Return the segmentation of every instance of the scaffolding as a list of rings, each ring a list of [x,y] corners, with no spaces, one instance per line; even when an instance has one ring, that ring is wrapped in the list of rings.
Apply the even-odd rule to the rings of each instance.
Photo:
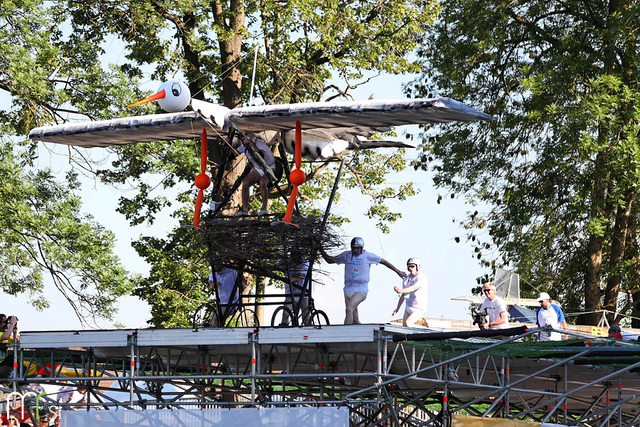
[[[87,389],[88,401],[81,406],[86,409],[185,410],[223,408],[330,407],[349,408],[350,425],[419,425],[448,426],[455,414],[572,425],[634,425],[640,423],[640,349],[637,345],[574,333],[569,341],[539,342],[532,339],[540,330],[521,327],[502,331],[467,331],[447,332],[404,327],[385,324],[277,328],[130,329],[120,330],[23,332],[14,352],[14,373],[5,392],[18,391],[24,386],[34,382],[60,385],[70,383]],[[56,405],[77,410],[78,405],[58,403],[52,397],[42,396],[40,401],[31,397],[25,397],[25,407]],[[35,371],[42,373],[42,378],[32,378]]]

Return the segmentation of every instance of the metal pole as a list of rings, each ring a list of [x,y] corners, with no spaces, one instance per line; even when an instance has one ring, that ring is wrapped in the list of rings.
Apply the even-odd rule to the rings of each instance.
[[[133,335],[129,335],[130,345],[130,376],[131,378],[129,382],[130,400],[130,405],[133,405],[134,397],[134,382],[133,378],[136,376],[135,371],[135,345]]]
[[[412,352],[411,369],[413,371],[417,370],[416,369],[416,351],[415,347],[412,346],[411,348]]]
[[[382,351],[383,359],[383,368],[382,372],[386,375],[389,371],[388,364],[388,340],[384,339],[386,340],[383,340],[383,353]]]
[[[321,227],[321,230],[323,230],[326,224],[330,211],[337,189],[338,184],[340,179],[343,168],[344,163],[346,159],[343,157],[340,164],[332,190],[327,206],[325,210]]]
[[[442,415],[442,427],[448,427],[449,423],[448,416],[448,393],[449,371],[449,364],[444,364],[441,368],[443,371],[442,377],[444,382],[443,387]]]
[[[251,347],[252,354],[251,365],[251,402],[255,404],[256,380],[256,372],[257,340],[257,332],[250,332],[249,336]]]
[[[12,343],[14,356],[13,371],[13,391],[17,393],[17,383],[19,375],[18,374],[18,358],[19,340],[18,342],[17,340]]]
[[[378,330],[374,332],[377,343],[377,354],[376,377],[376,387],[379,386],[382,381],[382,336]],[[380,388],[378,387],[376,388],[378,403],[381,401]]]
[[[622,401],[622,383],[621,385],[622,380],[621,375],[619,375],[618,380],[618,403]],[[618,426],[621,427],[622,425],[622,405],[618,404]]]
[[[563,414],[564,424],[567,424],[568,420],[568,409],[567,404],[568,400],[567,400],[566,396],[568,392],[568,366],[566,363],[564,366],[564,379],[563,383],[564,385],[563,394],[565,397],[563,400]]]
[[[506,388],[507,386],[508,389],[510,382],[510,359],[506,359],[505,374],[505,378],[504,383]],[[509,391],[505,396],[505,418],[509,418],[510,410],[510,406]]]

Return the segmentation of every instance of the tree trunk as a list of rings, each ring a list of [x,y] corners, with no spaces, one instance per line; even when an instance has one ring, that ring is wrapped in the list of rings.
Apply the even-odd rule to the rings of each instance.
[[[587,249],[587,264],[585,270],[584,284],[585,286],[585,311],[590,312],[590,311],[601,310],[601,292],[600,288],[602,268],[603,244],[603,235],[592,234],[589,238]],[[600,151],[597,156],[595,166],[594,198],[592,210],[592,217],[597,218],[603,216],[606,190],[605,192],[604,166],[606,161],[607,155],[606,151]],[[580,316],[577,320],[579,324],[596,325],[601,317],[598,313],[589,313]]]
[[[214,19],[220,29],[219,42],[220,54],[222,65],[222,100],[225,107],[230,108],[236,108],[242,106],[242,73],[238,67],[243,39],[242,32],[246,18],[243,0],[231,0],[227,5],[221,0],[215,0],[210,3]],[[241,175],[247,162],[244,156],[230,158],[227,162],[223,162],[223,156],[225,152],[225,144],[233,141],[222,142],[209,153],[209,159],[212,164],[218,166],[225,163],[225,168],[221,184],[221,193],[213,196],[222,197],[230,192],[231,188]],[[239,188],[233,195],[228,204],[223,208],[222,213],[228,215],[238,211],[241,205],[241,194]],[[225,18],[227,10],[233,12],[230,18]]]
[[[625,205],[618,208],[613,231],[609,264],[611,273],[607,282],[604,298],[604,309],[614,312],[617,312],[618,295],[620,290],[622,280],[622,276],[620,272],[624,258],[626,242],[629,228],[629,220],[635,194],[635,190],[628,190],[625,196]],[[609,320],[614,322],[615,314],[607,314]]]
[[[631,328],[640,328],[640,292],[631,292],[632,307],[631,312]]]
[[[602,268],[602,246],[603,238],[598,236],[593,235],[589,238],[588,249],[587,266],[585,272],[585,311],[599,310],[602,308],[600,302],[601,291],[600,290],[600,276]],[[578,320],[578,324],[596,325],[601,317],[598,313],[590,313],[579,316]]]
[[[266,279],[263,277],[256,277],[256,290],[255,295],[264,295],[266,287]],[[259,324],[265,326],[264,320],[265,312],[264,314],[265,309],[265,305],[260,304],[256,306],[256,314]],[[264,302],[264,298],[260,298],[259,302]]]
[[[222,66],[221,74],[222,78],[222,97],[224,106],[231,108],[235,108],[242,105],[241,89],[242,87],[242,75],[238,66],[241,55],[242,39],[243,41],[242,31],[245,24],[245,12],[243,0],[230,0],[228,8],[231,13],[231,18],[225,19],[226,12],[222,0],[214,0],[211,4],[215,22],[220,28],[218,37],[219,43]]]

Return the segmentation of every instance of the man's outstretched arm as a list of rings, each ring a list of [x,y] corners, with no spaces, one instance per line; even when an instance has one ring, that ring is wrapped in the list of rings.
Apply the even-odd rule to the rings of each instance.
[[[333,257],[329,255],[322,249],[320,249],[320,252],[323,258],[327,263],[331,264],[335,263],[335,261]]]
[[[405,278],[407,275],[407,273],[398,269],[392,264],[384,259],[380,259],[380,263],[393,271],[397,274],[402,278]]]

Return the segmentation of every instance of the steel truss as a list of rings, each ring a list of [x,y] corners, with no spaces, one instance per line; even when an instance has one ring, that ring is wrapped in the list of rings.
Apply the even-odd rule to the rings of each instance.
[[[448,426],[453,413],[584,426],[640,424],[640,347],[612,347],[610,341],[584,337],[540,350],[539,343],[526,341],[539,330],[514,329],[515,336],[503,339],[482,338],[435,340],[437,333],[407,335],[417,330],[387,325],[345,325],[324,327],[143,330],[45,332],[24,332],[15,354],[15,374],[11,383],[14,390],[33,382],[62,384],[66,381],[87,388],[91,399],[82,407],[151,409],[168,408],[264,407],[305,405],[316,406],[349,406],[352,425]],[[34,366],[47,370],[42,378],[35,379],[26,374]],[[27,398],[24,405],[35,406],[35,399]],[[514,353],[513,346],[520,346],[520,353]],[[53,404],[53,400],[44,396],[45,403]],[[67,404],[59,404],[66,409],[73,409]]]

